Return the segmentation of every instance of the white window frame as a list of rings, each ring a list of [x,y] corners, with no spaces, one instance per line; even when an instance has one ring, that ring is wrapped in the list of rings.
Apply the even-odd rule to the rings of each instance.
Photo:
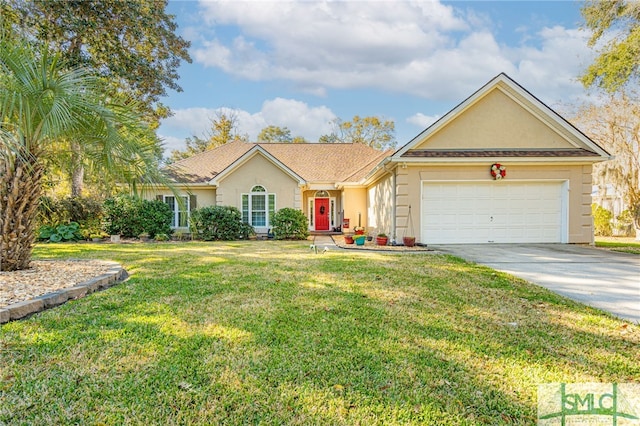
[[[257,232],[267,232],[271,226],[271,217],[275,214],[276,204],[276,194],[268,192],[268,191],[264,185],[256,185],[252,187],[250,192],[241,194],[241,204],[240,208],[242,215],[242,221],[254,227]],[[254,204],[262,204],[258,201],[259,197],[264,199],[264,209],[257,210],[254,206]],[[264,224],[257,220],[256,213],[264,213]]]
[[[163,200],[170,208],[173,214],[171,226],[172,229],[185,229],[189,227],[190,207],[190,197],[185,195],[186,196],[178,196],[184,200],[182,207],[178,200],[177,196],[171,195],[163,195]],[[181,219],[183,219],[183,225],[181,225]]]

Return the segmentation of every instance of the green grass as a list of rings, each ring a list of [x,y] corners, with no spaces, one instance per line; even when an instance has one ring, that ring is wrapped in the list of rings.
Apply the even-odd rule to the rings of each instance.
[[[608,249],[615,251],[623,252],[633,254],[640,254],[640,243],[631,242],[623,241],[623,242],[612,240],[614,241],[609,241],[597,240],[595,243],[596,247]]]
[[[35,253],[38,258],[96,258],[120,261],[132,276],[126,283],[23,320],[0,325],[0,424],[19,425],[79,424],[98,425],[258,424],[387,425],[532,424],[536,422],[537,385],[548,382],[627,382],[640,380],[640,330],[599,311],[569,301],[516,278],[453,257],[429,254],[386,254],[343,251],[313,254],[307,242],[256,241],[231,243],[133,244],[50,244],[37,246]]]

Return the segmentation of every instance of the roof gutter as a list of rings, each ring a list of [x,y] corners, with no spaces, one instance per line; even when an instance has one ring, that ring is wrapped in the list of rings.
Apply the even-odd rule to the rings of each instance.
[[[363,185],[379,172],[381,170],[385,170],[383,171],[389,172],[389,171],[386,167],[386,165],[392,161],[392,160],[391,156],[387,156],[376,166],[361,180],[361,184],[363,184]]]

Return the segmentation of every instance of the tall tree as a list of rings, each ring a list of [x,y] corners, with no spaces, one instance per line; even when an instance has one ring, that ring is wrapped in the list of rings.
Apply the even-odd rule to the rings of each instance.
[[[68,66],[82,66],[93,70],[101,75],[113,91],[125,93],[140,101],[148,119],[153,126],[157,126],[160,118],[170,116],[170,110],[159,101],[166,94],[167,89],[182,91],[177,82],[178,77],[177,70],[182,60],[191,62],[188,52],[189,43],[175,34],[177,28],[173,16],[166,13],[167,0],[134,0],[130,1],[110,0],[37,0],[33,1],[17,0],[2,0],[10,3],[21,15],[21,29],[44,43],[52,50],[61,53]],[[72,154],[73,168],[71,176],[72,195],[80,195],[83,189],[86,154],[83,150],[84,141],[75,139],[68,141]]]
[[[82,67],[69,68],[58,54],[50,54],[46,49],[38,50],[24,40],[14,37],[9,39],[3,35],[0,42],[0,271],[24,270],[29,265],[35,234],[35,216],[42,188],[42,177],[45,170],[43,160],[55,149],[56,141],[74,139],[83,140],[96,161],[101,160],[105,166],[103,170],[118,173],[117,180],[134,182],[147,177],[149,172],[157,169],[154,145],[139,142],[149,138],[150,133],[130,103],[115,103],[113,97],[108,103],[99,80]]]
[[[216,111],[216,117],[210,119],[210,129],[205,133],[206,140],[195,135],[185,140],[186,148],[183,150],[173,150],[168,162],[171,163],[184,159],[235,140],[246,140],[247,138],[238,134],[238,120],[237,115],[233,112],[226,112]]]
[[[292,143],[293,139],[291,135],[291,131],[286,127],[282,128],[277,126],[270,125],[262,129],[257,138],[258,142],[263,143]]]
[[[362,143],[379,150],[385,150],[395,147],[395,125],[393,121],[389,120],[383,120],[376,116],[362,117],[355,115],[351,121],[344,121],[339,118],[333,121],[333,133],[326,135],[320,136],[320,142],[327,143]]]
[[[611,95],[603,102],[596,105],[588,105],[583,107],[572,121],[580,126],[591,138],[602,146],[613,156],[612,160],[599,163],[594,166],[594,183],[606,194],[608,184],[612,185],[616,192],[621,195],[627,208],[635,219],[635,227],[640,230],[640,107],[626,93],[620,93],[615,95]]]
[[[173,163],[192,156],[207,150],[209,145],[209,141],[194,135],[185,139],[186,148],[182,150],[172,150],[170,156],[167,161],[167,163]]]
[[[589,42],[592,47],[604,40],[604,44],[593,64],[589,66],[580,78],[585,87],[597,86],[611,93],[616,92],[629,82],[638,80],[638,72],[640,64],[640,2],[633,0],[588,0],[580,10],[585,21],[585,27],[593,32]]]
[[[210,119],[211,123],[210,131],[207,133],[209,144],[207,149],[211,149],[225,144],[235,140],[246,140],[246,138],[240,135],[238,129],[239,122],[238,121],[237,113],[231,111],[226,112],[216,111],[216,117]]]

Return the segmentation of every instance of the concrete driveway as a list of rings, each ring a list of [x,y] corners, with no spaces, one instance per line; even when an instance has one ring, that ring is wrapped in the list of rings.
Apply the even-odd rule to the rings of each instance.
[[[500,245],[485,244],[481,245],[431,245],[430,248],[508,273],[544,287],[576,301],[607,311],[623,319],[640,324],[640,256],[603,250],[590,247],[562,244],[504,244]]]

